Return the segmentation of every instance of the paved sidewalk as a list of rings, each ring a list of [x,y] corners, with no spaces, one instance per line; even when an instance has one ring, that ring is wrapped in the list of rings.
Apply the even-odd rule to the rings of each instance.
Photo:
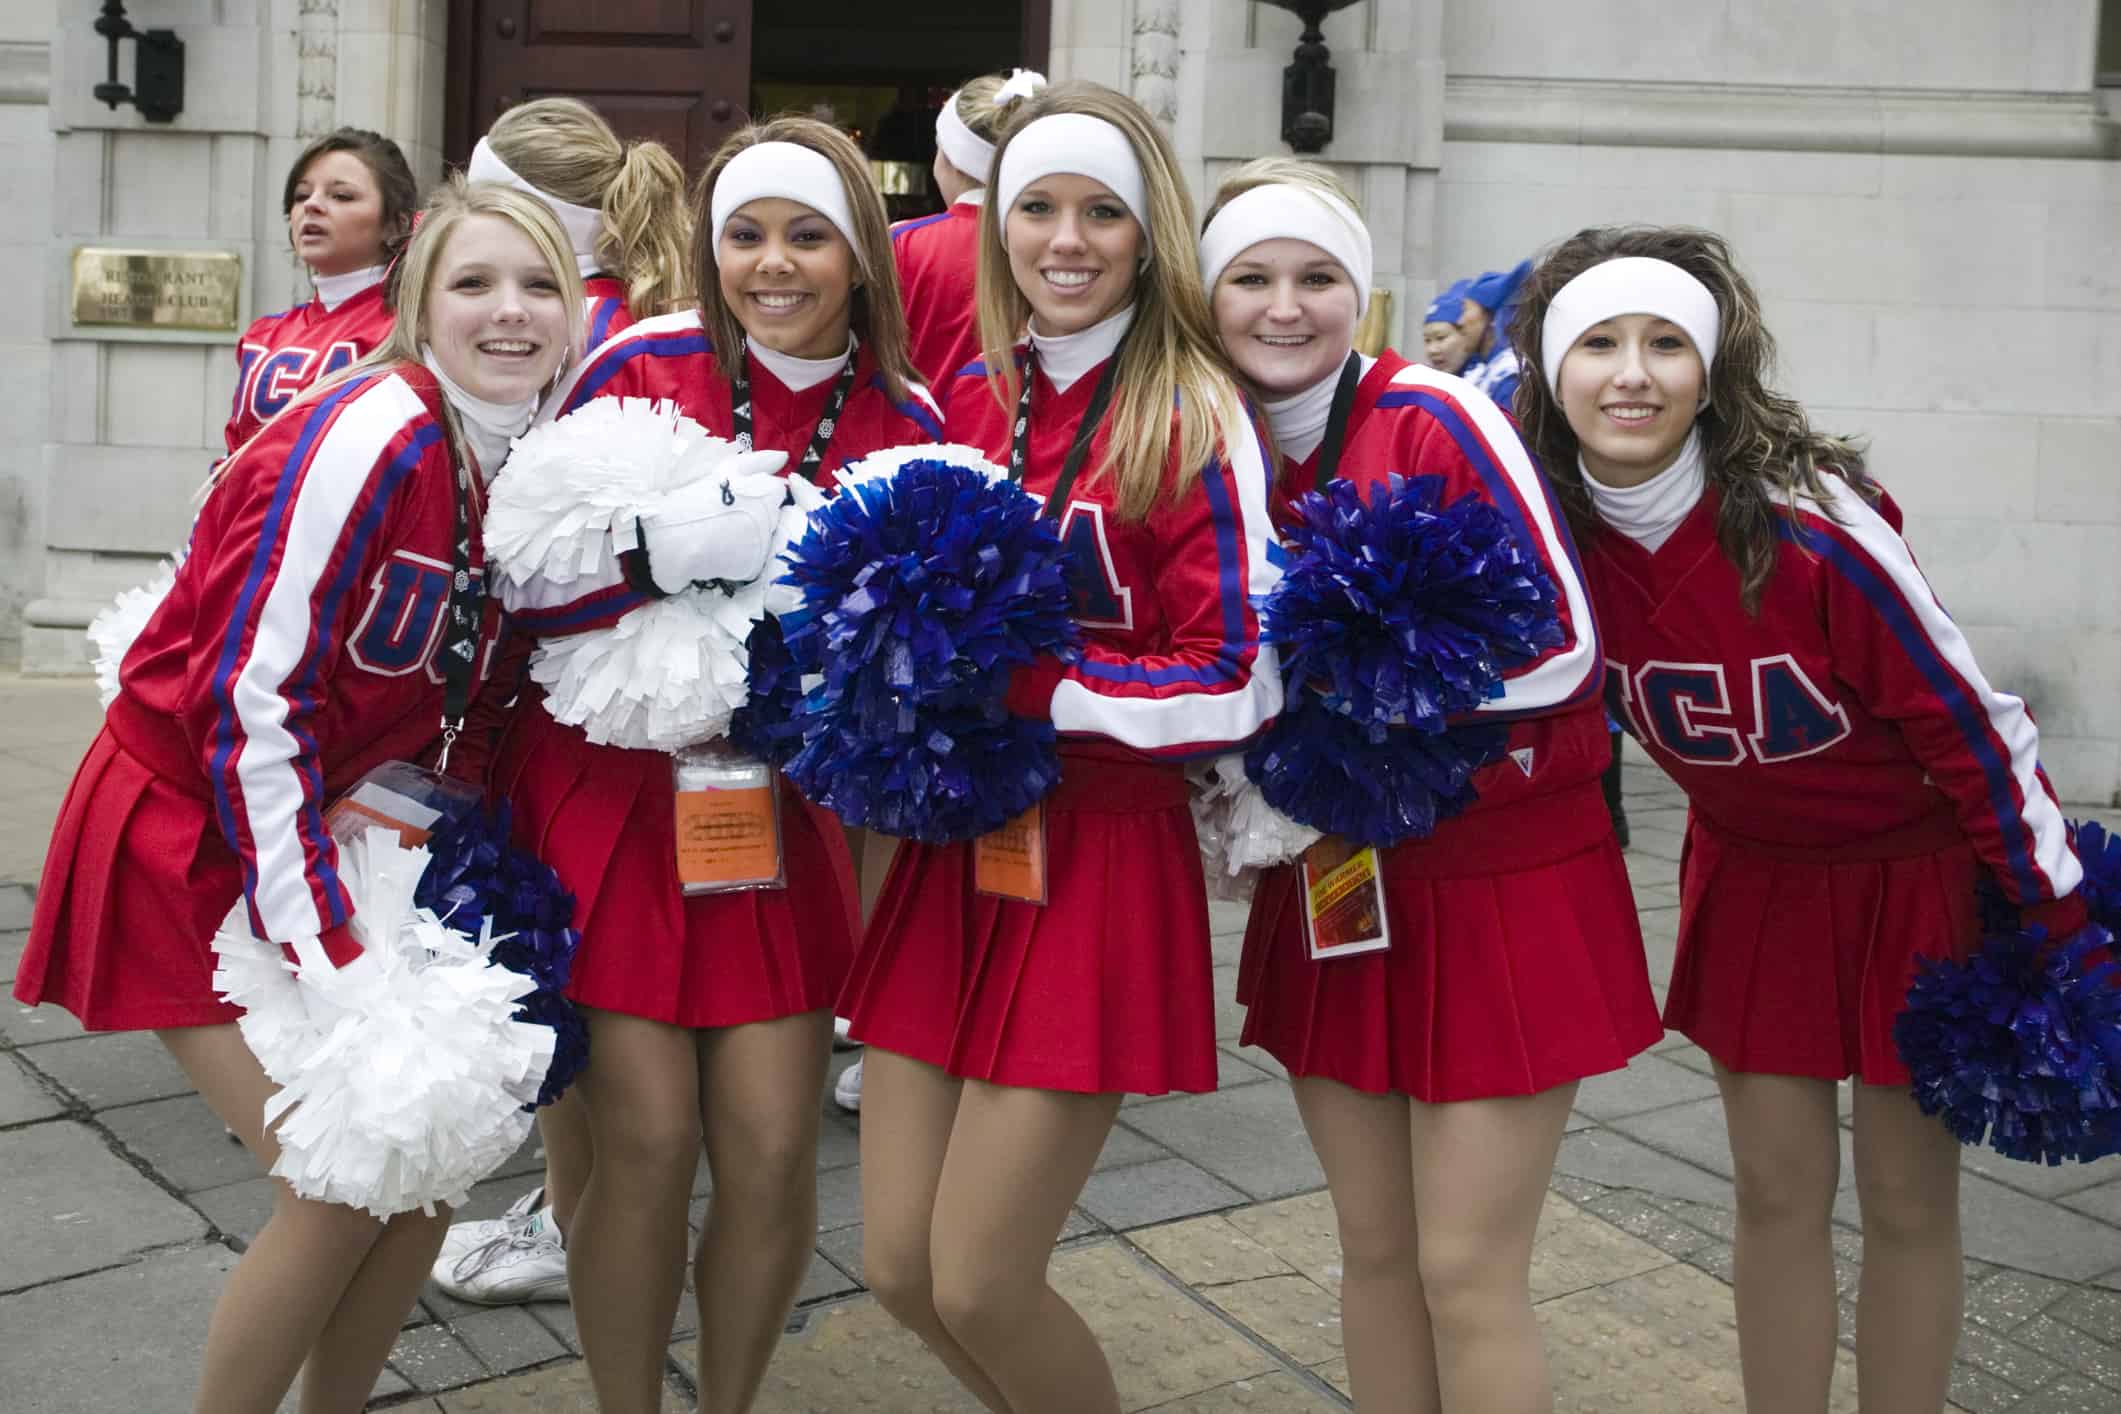
[[[0,1005],[0,1411],[184,1411],[213,1294],[270,1205],[266,1185],[149,1035],[83,1035],[64,1012]],[[1236,1043],[1241,1015],[1232,998],[1243,910],[1215,909],[1222,1090],[1212,1095],[1129,1102],[1055,1255],[1054,1277],[1108,1346],[1127,1410],[1293,1413],[1349,1408],[1338,1312],[1340,1256],[1322,1180],[1275,1062]],[[1541,1226],[1533,1278],[1562,1410],[1720,1411],[1741,1409],[1730,1294],[1731,1168],[1706,1057],[1676,1036],[1623,1072],[1583,1085]],[[1965,1178],[1969,1318],[1951,1398],[1971,1414],[2110,1414],[2121,1407],[2121,1160],[2046,1170],[1969,1152]],[[862,1291],[857,1130],[825,1101],[818,1249],[759,1407],[761,1414],[922,1414],[979,1409]],[[408,1323],[371,1407],[465,1414],[562,1414],[593,1409],[566,1305],[477,1311],[432,1293]],[[51,818],[98,715],[89,684],[0,678],[0,981],[12,980]],[[1675,876],[1683,808],[1671,786],[1647,767],[1629,768],[1633,876],[1657,978],[1669,974],[1676,922]],[[528,1148],[477,1191],[472,1216],[492,1215],[536,1181],[537,1156]],[[667,1409],[690,1410],[690,1311],[673,1332]],[[1854,1296],[1861,1244],[1849,1226],[1837,1231],[1843,1297]],[[1833,1409],[1854,1411],[1853,1356],[1844,1351]],[[1840,1221],[1856,1218],[1846,1156]]]

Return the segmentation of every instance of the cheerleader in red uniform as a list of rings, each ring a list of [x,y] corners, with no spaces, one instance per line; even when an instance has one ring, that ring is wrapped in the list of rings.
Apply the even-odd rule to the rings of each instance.
[[[1719,237],[1692,229],[1587,229],[1560,245],[1535,273],[1514,333],[1527,367],[1517,406],[1586,549],[1586,570],[1606,641],[1614,711],[1690,797],[1678,953],[1664,1017],[1714,1058],[1737,1175],[1735,1282],[1746,1405],[1760,1414],[1816,1414],[1827,1406],[1838,1329],[1829,1221],[1838,1177],[1837,1080],[1854,1077],[1854,1165],[1864,1233],[1857,1330],[1858,1396],[1864,1410],[1908,1414],[1943,1407],[1960,1316],[1959,1153],[1951,1132],[1919,1111],[1891,1035],[1920,958],[1965,957],[1977,941],[1975,879],[1983,867],[2027,919],[2062,937],[2084,923],[2080,868],[2037,754],[2038,733],[2022,701],[1991,686],[1916,565],[1854,444],[1812,431],[1800,406],[1763,386],[1773,349],[1756,296]]]
[[[596,1157],[568,1241],[570,1285],[600,1407],[612,1414],[659,1410],[668,1333],[682,1288],[688,1202],[703,1136],[715,1191],[695,1261],[702,1406],[734,1411],[750,1407],[815,1243],[815,1164],[833,1004],[853,949],[852,875],[837,822],[781,786],[780,824],[786,887],[686,897],[677,878],[672,757],[597,743],[553,718],[539,689],[527,688],[493,774],[521,841],[535,841],[575,895],[582,938],[570,993],[586,1009],[594,1060],[581,1085]],[[595,398],[667,398],[716,435],[787,453],[785,474],[828,487],[836,467],[884,447],[935,440],[939,413],[909,364],[884,214],[858,150],[840,131],[808,118],[781,118],[731,136],[708,166],[694,209],[698,308],[641,321],[594,353],[562,395],[563,414]],[[707,579],[750,580],[762,565],[723,563],[713,539],[649,523],[641,550],[607,554],[603,574],[564,589],[533,579],[508,605],[517,628],[544,637],[608,626],[655,596]]]
[[[1046,85],[1043,75],[1019,68],[1006,79],[990,74],[969,81],[947,99],[936,120],[937,154],[931,171],[947,209],[941,213],[896,224],[891,232],[915,365],[940,388],[979,355],[975,286],[980,211],[1000,132],[1014,106]]]
[[[398,323],[382,347],[341,377],[316,385],[219,468],[171,590],[124,659],[118,695],[69,792],[49,851],[15,997],[65,1006],[90,1030],[154,1029],[216,1113],[269,1169],[278,1150],[263,1111],[275,1089],[237,1031],[238,1010],[214,996],[211,939],[232,906],[246,899],[256,935],[283,943],[314,935],[339,967],[360,956],[334,842],[320,820],[326,804],[376,765],[434,754],[446,705],[442,648],[460,515],[469,526],[468,584],[480,575],[483,492],[575,338],[581,296],[563,235],[543,207],[503,188],[476,186],[439,192],[405,257]],[[210,1325],[196,1406],[202,1414],[271,1414],[301,1371],[303,1414],[361,1410],[441,1241],[447,1218],[408,1212],[381,1224],[356,1209],[301,1198],[275,1178],[273,1214],[227,1281]],[[500,616],[487,605],[474,662],[487,661]]]
[[[690,223],[683,170],[665,148],[653,141],[622,142],[593,110],[573,98],[546,98],[511,107],[476,145],[466,174],[516,187],[547,203],[568,233],[585,288],[584,352],[594,350],[641,318],[667,313],[690,298]],[[537,1113],[546,1162],[545,1180],[498,1218],[453,1226],[432,1273],[439,1287],[462,1300],[489,1305],[567,1297],[565,1238],[591,1165],[590,1133],[580,1100],[572,1089]]]
[[[1250,602],[1271,587],[1268,467],[1212,330],[1192,255],[1192,210],[1167,139],[1137,103],[1093,83],[1057,84],[1033,100],[998,150],[994,199],[982,208],[979,288],[985,361],[954,380],[947,435],[1011,467],[1054,517],[1073,560],[1083,658],[1020,669],[1007,688],[1012,711],[1050,719],[1061,734],[1062,781],[1036,814],[1045,864],[1042,901],[996,897],[975,887],[980,844],[901,845],[841,1003],[867,1053],[863,1123],[864,1272],[887,1309],[921,1336],[990,1408],[1025,1414],[1117,1414],[1113,1375],[1086,1325],[1045,1279],[1052,1244],[1095,1160],[1125,1092],[1209,1091],[1216,1079],[1206,896],[1179,760],[1247,739],[1280,708],[1279,680]]]
[[[1578,1079],[1619,1068],[1661,1035],[1629,884],[1598,786],[1607,755],[1598,640],[1565,525],[1506,417],[1471,385],[1385,350],[1373,360],[1350,348],[1371,284],[1371,240],[1345,191],[1322,167],[1276,157],[1240,167],[1220,188],[1199,251],[1222,344],[1264,404],[1280,456],[1282,505],[1338,476],[1366,487],[1390,475],[1444,477],[1446,500],[1477,494],[1510,519],[1556,585],[1565,641],[1506,676],[1503,693],[1474,716],[1509,724],[1508,754],[1474,776],[1477,802],[1428,836],[1385,849],[1379,862],[1390,945],[1384,950],[1315,960],[1308,950],[1304,886],[1294,865],[1270,870],[1257,887],[1238,986],[1248,1009],[1243,1038],[1283,1063],[1334,1199],[1344,1257],[1343,1317],[1351,1383],[1363,1410],[1539,1410],[1552,1404],[1528,1287],[1533,1235]]]
[[[496,181],[523,189],[548,203],[570,236],[586,291],[585,349],[594,350],[638,320],[686,307],[692,297],[688,251],[691,235],[683,168],[665,147],[655,141],[622,141],[593,109],[573,98],[542,98],[509,108],[477,143],[465,172],[469,179]]]
[[[311,384],[343,371],[387,340],[394,317],[384,289],[387,271],[408,238],[418,199],[418,185],[397,143],[374,132],[346,126],[313,141],[289,168],[282,203],[292,248],[308,269],[315,294],[307,303],[254,320],[238,342],[238,380],[223,440],[231,453]]]

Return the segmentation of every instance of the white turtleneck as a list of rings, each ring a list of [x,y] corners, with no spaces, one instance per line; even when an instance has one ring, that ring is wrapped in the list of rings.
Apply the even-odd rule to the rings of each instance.
[[[333,311],[355,296],[380,283],[389,270],[386,263],[339,275],[312,275],[311,280],[317,297],[327,311]]]
[[[1131,324],[1135,309],[1131,304],[1097,324],[1071,334],[1050,337],[1037,332],[1035,315],[1031,323],[1030,336],[1039,366],[1057,390],[1064,392],[1087,372],[1101,364],[1113,354]]]
[[[1691,430],[1672,465],[1643,482],[1629,487],[1609,487],[1595,478],[1579,459],[1579,468],[1595,509],[1603,522],[1655,554],[1700,500],[1706,483],[1698,426]]]
[[[1267,416],[1278,451],[1289,460],[1299,462],[1311,456],[1323,442],[1334,396],[1344,364],[1345,359],[1320,381],[1285,399],[1265,401],[1262,406]],[[1363,354],[1357,380],[1366,377],[1376,363],[1376,359]]]
[[[800,392],[822,383],[840,373],[853,349],[853,341],[851,333],[848,348],[838,355],[820,359],[802,358],[774,351],[747,335],[746,346],[751,356],[766,366],[782,384],[792,391]]]
[[[511,405],[482,400],[468,393],[442,369],[429,347],[422,345],[422,362],[435,376],[458,420],[459,426],[476,459],[482,484],[491,481],[507,456],[511,441],[528,430],[537,406],[536,396]]]
[[[951,204],[977,207],[984,204],[986,192],[984,187],[974,187],[960,194]]]

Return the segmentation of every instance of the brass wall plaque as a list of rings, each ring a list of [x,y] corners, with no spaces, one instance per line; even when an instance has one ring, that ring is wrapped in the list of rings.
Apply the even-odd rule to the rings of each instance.
[[[75,250],[72,266],[71,317],[75,326],[115,326],[194,331],[236,331],[242,258],[234,252],[132,249],[83,246]]]

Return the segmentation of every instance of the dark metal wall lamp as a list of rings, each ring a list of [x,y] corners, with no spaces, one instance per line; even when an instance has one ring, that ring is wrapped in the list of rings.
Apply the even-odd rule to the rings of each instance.
[[[1296,14],[1304,26],[1292,63],[1284,69],[1281,137],[1296,153],[1318,153],[1332,140],[1334,124],[1335,76],[1320,28],[1326,14],[1351,6],[1357,0],[1267,0],[1272,4]]]
[[[93,28],[108,41],[107,80],[94,86],[93,96],[113,110],[125,103],[132,103],[147,122],[170,123],[183,109],[185,46],[172,29],[138,30],[126,18],[122,0],[105,0]],[[118,81],[120,40],[136,41],[134,84],[130,87]]]

